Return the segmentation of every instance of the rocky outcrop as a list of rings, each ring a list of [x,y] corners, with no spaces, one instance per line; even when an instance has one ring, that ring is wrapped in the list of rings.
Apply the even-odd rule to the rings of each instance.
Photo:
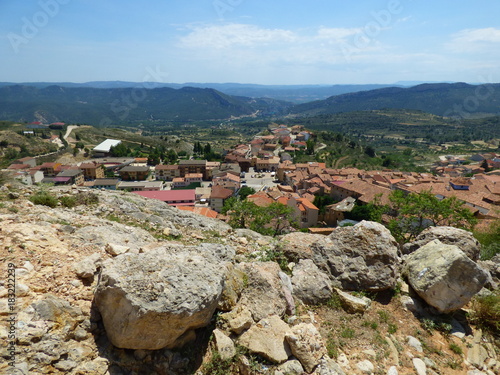
[[[382,224],[372,222],[363,221],[355,226],[340,228],[336,230],[328,237],[316,242],[312,246],[314,254],[314,262],[322,269],[329,273],[337,286],[345,290],[362,291],[379,291],[392,288],[396,285],[398,274],[399,259],[397,253],[397,243],[391,234]]]
[[[462,367],[453,373],[496,374],[500,372],[497,345],[486,332],[483,336],[473,321],[460,312],[454,315],[459,322],[451,321],[451,334],[444,340],[440,332],[430,329],[422,336],[422,323],[404,307],[439,324],[441,317],[399,279],[400,299],[388,293],[378,294],[368,310],[353,308],[354,315],[346,315],[346,301],[354,306],[359,294],[337,289],[337,296],[324,303],[322,285],[342,285],[332,274],[327,260],[313,264],[315,243],[332,245],[332,238],[295,233],[289,245],[303,246],[301,251],[291,250],[289,259],[296,262],[282,271],[276,262],[255,262],[269,257],[268,249],[283,251],[281,242],[244,230],[231,230],[223,223],[176,210],[161,203],[123,192],[96,191],[100,204],[78,206],[74,208],[38,206],[27,200],[35,188],[23,188],[11,195],[4,185],[0,190],[0,257],[16,266],[16,368],[11,368],[6,347],[0,348],[0,373],[89,375],[104,374],[242,374],[267,373],[277,375],[310,373],[315,375],[376,374],[450,373],[450,366]],[[360,253],[371,253],[379,242],[390,241],[385,232],[374,235],[365,227],[358,236],[353,228],[335,239],[337,251],[344,241],[344,259],[354,280],[362,279],[353,258],[368,270],[372,259]],[[170,340],[174,349],[118,349],[108,338],[111,331],[125,332],[130,328],[136,329],[135,343],[147,348],[156,348],[159,340]],[[0,317],[9,318],[8,289],[5,278],[0,284]],[[106,290],[115,288],[117,304],[110,301],[100,315],[95,290],[103,298]],[[74,195],[84,188],[50,188],[52,194]],[[124,246],[129,253],[114,256],[106,251],[106,245]],[[209,322],[208,326],[196,330],[196,342],[178,351],[177,346],[195,338],[193,328]],[[498,257],[485,263],[492,274],[497,275]],[[313,307],[298,303],[294,314],[292,290],[296,299],[300,296],[307,305],[322,301]],[[0,324],[0,340],[7,340],[9,327]],[[449,285],[455,288],[456,278],[450,271]],[[473,303],[465,306],[473,315],[477,305]],[[242,354],[241,342],[246,341],[246,353]],[[161,314],[164,324],[155,323]],[[483,288],[481,295],[492,293]],[[293,271],[291,278],[283,272]],[[344,309],[337,308],[340,299]],[[418,341],[407,338],[413,334]]]
[[[415,241],[408,243],[403,246],[403,254],[409,254],[428,243],[436,239],[445,244],[458,246],[457,247],[461,250],[473,261],[477,261],[479,258],[481,247],[478,241],[474,238],[472,233],[464,230],[452,227],[437,227],[430,227],[426,229],[416,237]]]
[[[434,307],[441,313],[447,313],[458,309],[465,305],[484,285],[488,278],[487,273],[474,262],[462,251],[456,246],[443,244],[438,240],[433,240],[408,256],[405,266],[404,271],[410,285],[428,304]]]
[[[144,254],[125,254],[103,263],[103,269],[98,287],[95,294],[95,302],[102,316],[107,335],[112,343],[119,348],[157,350],[163,348],[172,348],[182,345],[193,331],[208,324],[216,308],[223,289],[225,267],[221,267],[219,258],[212,254],[202,254],[195,248],[173,253],[166,247],[153,250]]]

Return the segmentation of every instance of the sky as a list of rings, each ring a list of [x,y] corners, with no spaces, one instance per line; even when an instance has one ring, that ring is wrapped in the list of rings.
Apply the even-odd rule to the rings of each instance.
[[[412,0],[307,0],[77,0],[28,0],[16,1],[0,0],[0,82],[64,82],[121,81],[171,83],[197,82],[202,83],[309,84],[387,84],[405,81],[492,83],[500,80],[500,2],[489,0],[438,0],[434,1]]]

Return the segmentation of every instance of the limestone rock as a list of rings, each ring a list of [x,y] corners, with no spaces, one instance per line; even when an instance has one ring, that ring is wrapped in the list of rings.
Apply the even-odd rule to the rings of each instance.
[[[441,313],[447,313],[458,309],[465,305],[475,294],[481,290],[487,279],[487,273],[468,257],[456,246],[443,244],[438,240],[433,240],[408,256],[404,271],[412,288],[430,305],[434,307]]]
[[[315,375],[346,375],[345,373],[339,365],[333,360],[326,356],[321,359],[319,364],[316,369],[312,374]]]
[[[414,241],[403,246],[403,254],[409,254],[428,243],[436,239],[445,244],[458,246],[457,247],[461,250],[473,261],[478,261],[481,248],[480,243],[475,239],[472,233],[458,228],[438,226],[436,227],[430,227],[421,232]]]
[[[246,285],[242,292],[238,305],[246,306],[252,314],[254,321],[258,321],[270,315],[274,315],[283,316],[287,310],[288,304],[285,294],[284,287],[279,275],[281,271],[278,264],[274,262],[254,262],[250,263],[239,263],[236,267],[237,270],[241,270],[246,276]]]
[[[225,267],[221,267],[220,261],[209,254],[201,254],[193,249],[188,249],[184,252],[172,253],[166,248],[158,248],[147,253],[139,254],[126,254],[104,262],[100,281],[95,294],[95,301],[103,320],[107,335],[113,345],[121,348],[154,350],[164,348],[174,348],[183,343],[192,330],[208,325],[215,310],[223,288]]]
[[[279,371],[284,375],[303,375],[304,373],[304,369],[299,361],[297,360],[292,359],[282,364],[278,367]]]
[[[357,363],[356,366],[360,372],[367,374],[372,374],[375,368],[372,362],[368,360],[364,360],[362,361]]]
[[[227,327],[229,330],[239,335],[245,330],[251,327],[254,321],[253,320],[252,315],[249,309],[244,306],[240,306],[234,310],[224,314],[220,316],[226,321]]]
[[[338,287],[344,290],[358,290],[379,291],[395,287],[397,281],[399,260],[397,253],[397,243],[389,231],[383,225],[373,222],[363,221],[354,226],[339,228],[326,238],[317,242],[312,245],[314,255],[313,259],[320,269],[327,271],[336,282]]]
[[[322,341],[321,335],[313,324],[307,323],[302,323],[292,327],[291,332],[285,336],[288,343],[293,354],[300,362],[306,371],[310,374],[319,363],[321,358],[326,354],[326,349]]]
[[[340,299],[343,309],[347,312],[352,314],[359,313],[363,313],[369,308],[371,304],[371,300],[366,297],[357,297],[350,294],[342,291],[339,289],[335,288],[335,292]]]
[[[418,375],[426,375],[427,373],[427,369],[425,364],[424,361],[419,358],[413,358],[413,364],[416,371]]]
[[[106,252],[113,256],[117,256],[123,254],[124,254],[130,251],[130,247],[126,246],[118,245],[119,244],[108,243],[105,248]]]
[[[227,267],[225,286],[223,293],[219,302],[218,308],[223,311],[231,311],[236,305],[245,286],[245,280],[247,277],[245,273],[240,270],[235,268],[233,264],[228,264]]]
[[[97,270],[98,263],[101,261],[101,257],[97,252],[87,257],[74,264],[73,267],[77,276],[83,279],[87,279],[92,278]]]
[[[423,348],[421,342],[416,338],[412,336],[407,336],[407,339],[408,345],[418,352],[421,353],[423,353]]]
[[[328,276],[317,267],[311,259],[303,259],[293,268],[292,276],[293,294],[305,303],[313,305],[322,303],[330,299],[333,291],[332,284]]]
[[[313,254],[311,246],[314,243],[324,238],[324,235],[297,232],[293,232],[285,235],[281,238],[280,247],[285,255],[289,261],[293,262],[297,262],[302,259],[313,259]]]
[[[232,358],[235,356],[236,352],[235,346],[232,340],[222,331],[216,328],[213,332],[215,340],[216,348],[219,353],[222,360],[227,360]]]
[[[284,337],[291,332],[290,327],[276,315],[273,315],[261,320],[240,336],[238,343],[249,350],[249,351],[260,355],[274,363],[282,363],[286,361],[292,353],[289,346]]]

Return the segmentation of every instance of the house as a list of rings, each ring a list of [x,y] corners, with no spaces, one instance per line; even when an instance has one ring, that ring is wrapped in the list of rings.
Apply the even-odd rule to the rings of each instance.
[[[176,178],[180,177],[180,173],[179,166],[177,165],[157,165],[155,168],[155,180],[171,181],[175,178]]]
[[[110,155],[110,152],[111,148],[116,146],[120,144],[121,142],[120,140],[108,139],[107,139],[101,143],[93,148],[92,150],[92,154],[96,157],[105,157]]]
[[[318,222],[318,218],[319,210],[315,205],[308,200],[304,198],[298,198],[292,195],[288,200],[287,205],[294,210],[293,214],[296,221],[300,228],[308,228],[312,226],[316,226]]]
[[[44,174],[44,176],[49,177],[53,177],[57,175],[61,170],[62,165],[59,163],[48,163],[48,162],[40,165],[40,169]]]
[[[149,174],[150,170],[151,169],[147,166],[134,166],[130,165],[120,169],[119,172],[121,178],[126,181],[141,181],[146,180]]]
[[[120,190],[135,191],[158,191],[163,189],[163,181],[121,181],[117,184],[116,189]]]
[[[185,177],[186,174],[195,173],[201,173],[203,177],[203,180],[207,180],[207,161],[205,160],[180,160],[179,165],[180,177]]]
[[[73,184],[78,186],[83,185],[85,180],[84,177],[83,171],[80,169],[67,169],[57,174],[56,176],[53,180],[54,183],[59,184]]]
[[[220,174],[213,178],[212,182],[214,186],[221,186],[234,192],[236,192],[240,187],[241,178],[237,175],[229,172],[225,172]]]
[[[189,173],[187,174],[184,176],[186,183],[188,185],[195,183],[199,183],[201,186],[203,175],[202,173]]]
[[[178,206],[177,208],[184,211],[189,211],[199,215],[202,215],[211,218],[216,218],[218,214],[216,211],[212,210],[207,207],[202,207],[182,206]]]
[[[471,179],[470,178],[460,177],[455,179],[454,179],[449,182],[451,187],[455,190],[469,190],[472,185]]]
[[[181,177],[177,177],[172,180],[172,189],[177,189],[185,187],[188,185],[186,182],[185,178]]]
[[[36,159],[33,157],[28,157],[30,156],[26,157],[17,160],[12,164],[26,164],[30,166],[28,167],[36,167]]]
[[[147,198],[159,200],[164,202],[172,206],[195,206],[195,190],[162,190],[158,191],[136,191],[132,193],[137,194]]]
[[[92,185],[89,187],[95,188],[109,190],[116,190],[117,186],[120,181],[118,178],[99,178],[92,181]]]
[[[224,202],[233,195],[233,191],[225,188],[221,186],[213,186],[212,191],[210,195],[210,202],[209,200],[210,208],[213,210],[220,213],[224,205]]]
[[[105,167],[100,164],[94,162],[92,163],[84,163],[80,164],[79,168],[83,171],[85,180],[89,180],[102,179],[105,177]]]
[[[209,188],[202,187],[200,187],[195,189],[195,198],[196,202],[205,203],[209,202],[210,197],[212,189],[208,187]]]
[[[337,226],[340,221],[344,220],[344,216],[345,212],[351,212],[355,205],[356,199],[348,197],[338,203],[332,204],[325,207],[325,212],[322,219],[327,225],[332,226]]]

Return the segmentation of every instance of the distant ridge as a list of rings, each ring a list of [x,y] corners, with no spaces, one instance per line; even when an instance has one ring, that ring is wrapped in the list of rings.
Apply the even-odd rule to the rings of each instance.
[[[291,104],[267,98],[258,99],[230,96],[216,90],[188,87],[176,89],[166,87],[147,90],[138,88],[116,88],[66,87],[54,85],[39,88],[31,86],[15,85],[0,87],[0,119],[15,121],[38,121],[51,122],[60,121],[76,123],[89,123],[97,126],[102,125],[136,123],[144,121],[167,121],[178,122],[225,119],[242,116],[266,116],[286,113]]]
[[[313,84],[307,85],[268,85],[233,83],[200,83],[190,82],[181,84],[173,83],[145,82],[109,81],[93,81],[84,83],[58,82],[34,82],[18,83],[0,82],[0,87],[17,85],[30,86],[42,89],[51,86],[58,86],[72,88],[100,88],[104,89],[127,88],[162,88],[166,87],[175,89],[179,89],[185,87],[208,88],[214,89],[228,95],[241,96],[256,98],[265,97],[299,103],[325,99],[330,96],[394,86],[403,86],[405,85],[373,84],[348,84],[326,85]]]
[[[406,88],[398,87],[390,87],[374,90],[333,96],[324,100],[297,105],[293,107],[292,113],[303,116],[319,115],[345,112],[388,109],[404,109],[419,110],[441,116],[466,118],[475,115],[500,115],[500,84],[473,85],[465,83],[429,83]]]

